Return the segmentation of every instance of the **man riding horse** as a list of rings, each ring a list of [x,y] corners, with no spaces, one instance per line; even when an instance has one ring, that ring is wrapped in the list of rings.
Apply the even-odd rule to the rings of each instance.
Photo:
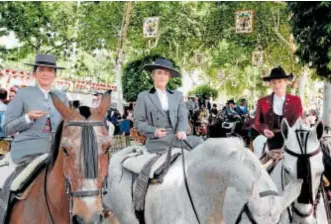
[[[272,94],[262,98],[258,100],[258,103],[253,128],[268,138],[267,143],[269,150],[281,149],[284,144],[284,140],[281,133],[280,129],[280,125],[283,118],[286,118],[291,127],[295,123],[297,119],[303,115],[303,110],[301,100],[298,96],[291,95],[286,93],[286,88],[289,82],[289,80],[293,80],[293,74],[287,75],[281,66],[277,66],[271,70],[270,76],[262,78],[264,81],[268,82],[272,90]]]
[[[144,69],[151,74],[154,83],[154,87],[151,90],[142,92],[138,95],[136,106],[134,113],[134,126],[141,134],[147,137],[146,147],[149,152],[162,152],[169,148],[169,146],[177,147],[181,147],[181,140],[187,140],[192,149],[204,141],[201,138],[193,136],[185,136],[188,129],[188,119],[187,110],[185,106],[182,93],[174,90],[170,90],[166,88],[170,78],[173,77],[180,77],[180,73],[173,66],[172,62],[163,58],[157,58],[153,64],[144,65]],[[177,138],[173,138],[175,134]]]

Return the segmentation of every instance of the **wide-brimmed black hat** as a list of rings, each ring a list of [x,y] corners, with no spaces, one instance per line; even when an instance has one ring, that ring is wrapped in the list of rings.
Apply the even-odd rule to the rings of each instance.
[[[181,76],[180,72],[175,69],[172,62],[166,59],[162,58],[157,58],[153,64],[148,64],[143,67],[143,69],[150,73],[152,73],[153,70],[158,69],[164,69],[170,72],[170,73],[172,77],[179,77]]]
[[[263,77],[263,81],[269,82],[270,81],[276,79],[287,79],[291,80],[293,79],[293,75],[292,73],[288,75],[285,73],[284,69],[280,66],[273,68],[271,71],[269,76],[267,77]]]
[[[35,58],[35,62],[33,63],[25,63],[26,65],[33,66],[42,66],[49,67],[57,69],[66,69],[63,67],[57,66],[56,61],[56,57],[54,55],[42,54],[37,54]]]
[[[227,104],[236,104],[234,100],[232,99],[230,100],[229,101],[228,99]]]

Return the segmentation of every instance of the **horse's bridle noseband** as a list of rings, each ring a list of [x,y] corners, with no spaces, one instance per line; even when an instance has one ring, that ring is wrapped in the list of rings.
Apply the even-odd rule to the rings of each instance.
[[[106,175],[104,182],[103,180],[103,186],[101,191],[97,189],[95,190],[78,191],[72,192],[70,183],[65,177],[65,187],[69,202],[69,207],[70,223],[72,223],[72,216],[73,210],[72,212],[73,202],[73,198],[77,197],[79,198],[98,196],[101,192],[104,196],[107,192],[107,188],[105,185],[107,177]],[[67,122],[64,128],[72,126],[87,128],[88,127],[92,127],[105,126],[104,122],[98,121],[94,122],[75,121],[71,122]],[[51,220],[52,223],[55,224],[49,205],[47,197],[47,173],[48,167],[46,167],[44,186],[44,194],[46,202],[46,204]],[[94,129],[93,132],[94,134]]]
[[[251,211],[249,209],[248,202],[246,202],[240,212],[236,220],[235,224],[239,224],[242,218],[242,214],[243,216],[244,212],[252,224],[258,224],[257,222],[252,215]],[[272,196],[271,195],[277,196],[280,195],[275,191],[269,190],[261,192],[259,194],[260,197]]]

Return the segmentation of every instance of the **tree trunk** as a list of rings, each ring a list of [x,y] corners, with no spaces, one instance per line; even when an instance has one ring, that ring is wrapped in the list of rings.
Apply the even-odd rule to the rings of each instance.
[[[117,108],[122,115],[123,113],[123,101],[122,80],[122,69],[124,58],[124,46],[127,39],[128,31],[130,20],[132,9],[132,4],[134,4],[130,1],[125,3],[125,11],[123,17],[121,29],[121,35],[118,43],[117,58],[115,68],[116,66],[116,76],[117,96]]]
[[[331,115],[330,117],[331,111],[331,83],[326,81],[324,83],[324,91],[323,108],[323,119],[322,117],[325,126],[330,128],[331,126]]]
[[[305,98],[304,100],[305,92],[305,88],[307,81],[309,71],[307,67],[304,67],[303,71],[303,75],[300,77],[299,86],[299,96],[301,99],[303,105],[305,105]]]

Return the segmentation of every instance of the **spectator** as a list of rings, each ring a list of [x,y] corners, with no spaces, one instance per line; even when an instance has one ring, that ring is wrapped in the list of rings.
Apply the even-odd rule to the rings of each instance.
[[[102,99],[103,94],[99,92],[96,92],[94,95],[95,99],[94,97],[92,105],[93,108],[97,108],[99,105]]]
[[[15,98],[17,91],[20,89],[18,87],[14,86],[10,88],[9,93],[9,102],[14,99],[14,96]]]
[[[210,104],[209,99],[205,99],[204,102],[204,104],[206,108],[210,113],[211,110],[211,102]]]
[[[217,104],[213,104],[213,106],[211,110],[211,114],[216,116],[218,113]]]
[[[247,117],[249,112],[247,107],[247,103],[246,99],[241,99],[240,104],[237,108],[236,106],[236,109],[237,113],[241,116]]]
[[[131,125],[131,121],[128,119],[128,115],[127,113],[124,117],[123,115],[123,119],[121,123],[120,124],[120,134],[122,135],[129,136],[130,134]]]
[[[0,130],[0,138],[3,138],[7,136],[4,133],[3,128],[5,117],[5,112],[7,108],[7,104],[6,106],[5,102],[7,98],[8,93],[7,92],[5,89],[1,88],[0,91],[0,125],[1,123]]]

